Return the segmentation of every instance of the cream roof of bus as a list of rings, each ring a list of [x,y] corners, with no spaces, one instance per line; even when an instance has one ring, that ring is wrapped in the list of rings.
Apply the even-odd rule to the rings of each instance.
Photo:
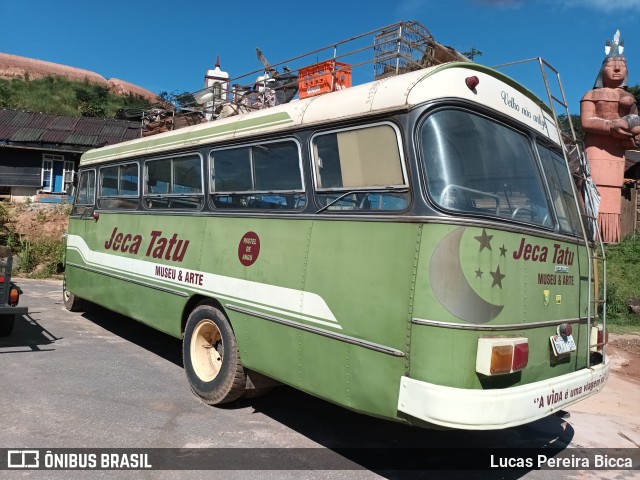
[[[462,75],[481,71],[498,81],[509,85],[543,108],[543,103],[532,93],[508,77],[490,68],[468,62],[455,62],[394,76],[331,93],[292,102],[282,105],[222,119],[88,151],[82,157],[81,166],[124,159],[139,155],[160,154],[178,149],[191,147],[271,132],[282,131],[301,126],[324,123],[345,118],[353,118],[381,112],[407,109],[432,98],[457,96],[477,101],[472,90],[457,87],[453,94],[446,84],[437,88],[424,80],[441,71],[455,69]]]

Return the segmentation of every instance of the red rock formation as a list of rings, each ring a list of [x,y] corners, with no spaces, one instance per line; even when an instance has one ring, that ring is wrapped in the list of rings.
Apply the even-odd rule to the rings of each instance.
[[[19,76],[23,76],[28,73],[29,77],[33,79],[40,78],[47,76],[61,76],[71,80],[80,81],[86,80],[93,83],[107,87],[107,80],[99,74],[86,70],[45,61],[27,58],[9,54],[0,53],[0,78],[9,78]]]
[[[106,87],[112,92],[119,95],[125,95],[132,94],[141,96],[153,102],[159,101],[157,95],[150,91],[138,86],[122,80],[116,79],[107,80],[97,73],[90,71],[46,61],[33,59],[4,53],[0,53],[0,78],[24,77],[27,73],[31,79],[35,79],[50,76],[61,76],[74,81],[87,81],[91,83]]]
[[[148,90],[134,84],[116,78],[112,78],[107,81],[107,86],[110,91],[115,94],[124,96],[130,94],[138,95],[151,101],[152,102],[159,102],[160,100],[156,94]]]

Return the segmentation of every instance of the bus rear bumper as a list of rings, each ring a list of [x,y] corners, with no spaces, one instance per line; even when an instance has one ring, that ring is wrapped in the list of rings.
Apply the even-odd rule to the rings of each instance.
[[[445,427],[472,430],[499,429],[520,425],[537,420],[597,393],[607,381],[610,365],[607,357],[604,363],[561,376],[530,384],[503,389],[481,390],[462,389],[431,384],[403,376],[400,383],[398,411],[425,422]]]

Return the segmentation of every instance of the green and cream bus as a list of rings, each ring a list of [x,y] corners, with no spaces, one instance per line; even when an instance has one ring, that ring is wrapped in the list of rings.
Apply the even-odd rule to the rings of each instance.
[[[90,301],[183,340],[184,369],[191,389],[203,401],[214,406],[258,392],[266,377],[358,412],[415,425],[471,429],[498,429],[534,421],[596,393],[607,381],[609,364],[602,350],[602,326],[595,317],[591,243],[554,115],[534,94],[498,71],[469,62],[456,61],[261,110],[89,151],[81,159],[76,193],[66,241],[65,306],[75,311]]]

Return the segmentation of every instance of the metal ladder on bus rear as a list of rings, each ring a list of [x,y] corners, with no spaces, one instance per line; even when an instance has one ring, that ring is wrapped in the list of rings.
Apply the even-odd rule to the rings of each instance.
[[[598,225],[596,202],[599,203],[599,195],[591,177],[589,164],[581,141],[577,139],[567,101],[558,71],[542,58],[538,57],[502,65],[493,68],[497,68],[530,62],[536,62],[539,66],[548,98],[548,106],[551,110],[558,131],[566,142],[562,142],[563,152],[570,175],[574,180],[572,184],[576,201],[576,206],[582,217],[582,227],[583,237],[588,254],[588,299],[586,316],[587,320],[587,332],[588,336],[586,358],[587,367],[590,367],[592,362],[591,353],[601,349],[603,363],[605,358],[606,330],[606,261],[604,247]],[[555,108],[556,104],[564,109],[570,131],[563,135],[561,125]],[[593,340],[591,334],[594,321],[599,315],[602,322],[603,336],[601,341],[597,338]],[[561,98],[556,97],[551,90],[545,68],[549,69],[555,75]],[[580,199],[585,203],[581,206]]]
[[[538,56],[538,61],[549,100],[549,104],[558,130],[562,134],[561,126],[554,105],[557,104],[563,107],[570,130],[569,143],[563,143],[563,152],[571,175],[574,179],[573,186],[578,209],[583,219],[582,224],[583,236],[588,254],[588,277],[587,332],[588,336],[586,361],[587,367],[591,366],[591,353],[601,348],[603,362],[605,357],[606,307],[606,262],[604,246],[598,225],[596,201],[599,203],[599,195],[592,180],[589,163],[582,142],[577,139],[567,101],[561,81],[559,72],[543,59]],[[602,320],[603,336],[602,343],[597,337],[594,344],[591,334],[594,320],[599,316]],[[558,98],[552,94],[546,74],[545,67],[555,74],[561,98]],[[578,193],[576,178],[581,185]],[[578,203],[580,198],[584,203],[584,208]]]

